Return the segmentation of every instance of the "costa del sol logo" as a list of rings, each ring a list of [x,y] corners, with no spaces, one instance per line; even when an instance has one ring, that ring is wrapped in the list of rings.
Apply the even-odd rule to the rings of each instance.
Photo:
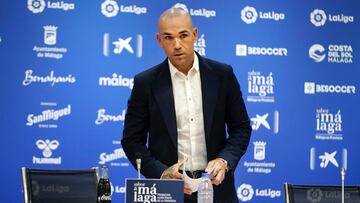
[[[247,24],[252,24],[256,22],[258,20],[256,19],[267,20],[272,20],[276,21],[285,20],[285,15],[284,13],[280,13],[273,11],[260,11],[258,12],[254,7],[246,6],[241,11],[241,19]]]
[[[133,37],[129,36],[131,37],[122,38],[118,37],[116,41],[110,42],[110,35],[109,33],[104,33],[103,38],[103,55],[105,56],[109,56],[110,54],[110,43],[114,45],[113,52],[115,55],[119,55],[124,53],[124,51],[126,51],[131,54],[135,54],[137,58],[141,58],[142,57],[143,43],[143,38],[141,34],[136,35],[136,39],[135,44],[134,43],[131,47],[131,42],[133,38]],[[134,51],[133,46],[136,47],[136,54]]]
[[[148,13],[147,12],[147,8],[146,7],[142,7],[135,5],[119,5],[116,0],[104,0],[104,1],[101,5],[101,12],[104,16],[109,18],[117,16],[119,12],[122,13],[127,13],[139,15]]]
[[[243,184],[237,189],[237,193],[238,199],[239,199],[243,202],[250,201],[252,199],[254,195],[254,191],[251,185],[249,184],[243,183],[245,184]]]
[[[67,3],[63,1],[47,1],[47,2],[44,0],[28,0],[27,2],[27,6],[30,11],[35,14],[42,13],[45,9],[46,7],[50,9],[59,9],[64,11],[73,10],[75,9],[75,4],[73,3]]]
[[[320,44],[315,44],[311,46],[309,50],[309,57],[315,61],[316,62],[322,62],[325,58],[326,57],[325,48]]]
[[[317,8],[310,13],[310,21],[314,26],[319,27],[324,26],[327,21],[332,22],[341,23],[345,23],[345,24],[354,22],[354,16],[344,15],[343,13],[339,14],[329,14],[327,15],[325,11],[321,9]]]
[[[39,139],[41,140],[37,140],[35,144],[36,144],[37,148],[42,151],[42,153],[43,157],[37,157],[33,156],[33,163],[36,164],[61,164],[61,157],[54,158],[50,157],[53,155],[53,151],[57,149],[58,148],[60,144],[58,140],[48,140],[50,139],[43,140]]]
[[[313,44],[309,49],[309,57],[315,62],[323,62],[327,55],[327,62],[330,63],[342,63],[348,64],[353,63],[353,50],[352,45],[348,44],[329,44],[327,47],[327,51],[324,46],[320,44]]]

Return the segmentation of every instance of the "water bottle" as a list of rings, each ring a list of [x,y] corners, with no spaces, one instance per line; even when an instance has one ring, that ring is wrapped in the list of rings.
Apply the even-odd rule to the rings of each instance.
[[[101,178],[100,179],[98,183],[97,194],[97,203],[111,203],[111,189],[110,182],[108,174],[108,169],[106,166],[102,166]]]
[[[198,203],[213,203],[213,187],[211,181],[209,177],[210,174],[206,173],[203,173],[201,178],[200,181],[198,189]]]

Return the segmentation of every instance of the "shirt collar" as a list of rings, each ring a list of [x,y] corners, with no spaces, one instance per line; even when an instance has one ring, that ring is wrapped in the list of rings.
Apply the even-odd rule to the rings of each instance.
[[[198,72],[199,70],[199,62],[197,54],[194,51],[194,61],[192,67],[189,71],[189,72],[193,70],[192,69]],[[171,77],[175,76],[176,73],[181,73],[171,62],[168,58],[168,61]]]

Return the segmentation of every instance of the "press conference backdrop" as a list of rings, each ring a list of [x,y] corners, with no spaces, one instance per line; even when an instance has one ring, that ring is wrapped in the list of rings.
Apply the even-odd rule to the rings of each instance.
[[[358,156],[360,152],[359,91],[360,2],[355,0],[339,1],[332,0],[300,1],[240,1],[236,0],[218,1],[179,1],[103,0],[91,1],[69,0],[24,0],[20,1],[0,1],[0,32],[1,98],[0,103],[1,149],[1,202],[22,202],[20,167],[57,169],[84,168],[105,165],[109,166],[114,202],[124,202],[125,178],[136,178],[136,172],[129,163],[120,143],[127,103],[133,84],[134,75],[165,60],[165,55],[156,43],[157,19],[162,11],[175,5],[188,11],[199,30],[195,48],[200,55],[231,64],[240,84],[252,124],[253,132],[247,153],[241,160],[235,172],[238,198],[244,202],[284,202],[283,182],[303,184],[340,184],[340,168],[347,168],[346,184],[360,184],[360,165]],[[57,193],[67,192],[67,186],[56,185],[37,189]]]

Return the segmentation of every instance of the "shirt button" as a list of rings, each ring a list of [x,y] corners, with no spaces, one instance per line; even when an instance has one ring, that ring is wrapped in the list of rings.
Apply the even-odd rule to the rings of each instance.
[[[191,118],[190,121],[193,121],[195,119]]]

